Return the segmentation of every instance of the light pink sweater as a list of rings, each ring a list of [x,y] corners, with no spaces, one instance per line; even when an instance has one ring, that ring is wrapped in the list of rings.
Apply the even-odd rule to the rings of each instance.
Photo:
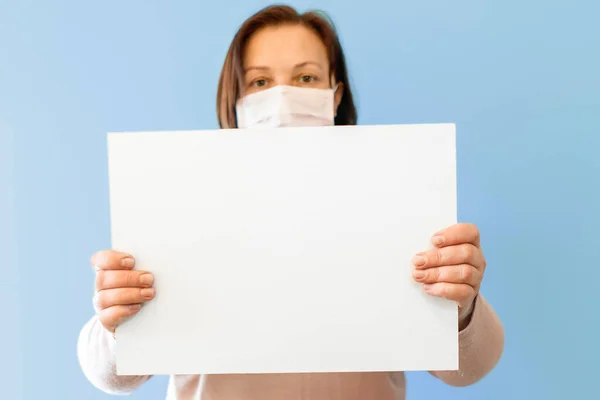
[[[223,375],[177,375],[171,377],[166,397],[167,400],[361,400],[367,399],[380,400],[405,400],[405,379],[403,371],[380,373],[279,374]],[[498,362],[502,353],[504,344],[504,332],[500,321],[495,313],[482,296],[478,295],[474,305],[470,322],[459,334],[459,371],[430,372],[430,373],[451,386],[465,386],[477,382],[490,372]],[[78,344],[78,356],[83,371],[92,384],[104,392],[115,394],[125,394],[131,392],[148,380],[152,376],[117,376],[115,370],[115,340],[112,334],[105,330],[95,316],[82,329]]]

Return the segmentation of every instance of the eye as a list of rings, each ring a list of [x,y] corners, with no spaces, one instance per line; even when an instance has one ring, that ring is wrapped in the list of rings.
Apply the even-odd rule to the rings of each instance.
[[[251,86],[256,87],[263,87],[267,85],[267,80],[263,78],[259,78],[252,81]]]
[[[311,75],[301,75],[299,79],[300,82],[303,83],[312,83],[316,81],[317,79],[315,76]]]

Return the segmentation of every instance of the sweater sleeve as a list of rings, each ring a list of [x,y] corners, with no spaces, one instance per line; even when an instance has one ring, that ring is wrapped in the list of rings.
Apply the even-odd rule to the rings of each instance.
[[[94,317],[85,324],[80,333],[77,346],[77,352],[80,365],[84,374],[89,381],[97,388],[108,394],[120,395],[129,394],[149,379],[152,375],[132,376],[120,376],[116,374],[116,363],[115,348],[116,340],[113,335],[104,328],[95,315]]]
[[[459,371],[431,371],[430,373],[447,384],[454,386],[466,386],[476,383],[486,376],[497,364],[502,354],[504,346],[504,329],[499,318],[491,307],[480,294],[476,298],[470,321],[466,327],[459,334]]]

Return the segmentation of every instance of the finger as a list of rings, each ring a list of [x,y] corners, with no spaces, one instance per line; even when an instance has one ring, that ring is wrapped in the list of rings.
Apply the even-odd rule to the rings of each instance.
[[[96,274],[96,289],[97,291],[116,288],[139,287],[151,287],[154,281],[154,276],[150,273],[145,271],[129,270],[99,270]]]
[[[435,234],[432,239],[432,244],[437,247],[443,247],[456,245],[466,243],[472,244],[476,247],[480,247],[480,233],[478,229],[474,224],[466,223],[458,223],[447,228]]]
[[[155,294],[155,288],[117,288],[115,289],[110,289],[102,290],[96,293],[94,304],[97,310],[101,310],[118,305],[128,305],[146,302],[152,299]]]
[[[433,296],[440,297],[454,301],[461,307],[468,305],[475,295],[475,290],[472,286],[465,284],[459,284],[440,282],[442,283],[425,284],[424,287],[425,292]]]
[[[461,244],[448,247],[436,248],[416,255],[413,259],[414,266],[420,269],[424,269],[433,267],[457,265],[462,264],[469,264],[474,266],[479,269],[485,268],[485,260],[482,251],[478,248],[471,244]]]
[[[92,265],[98,270],[107,270],[128,269],[132,269],[135,264],[135,260],[131,255],[111,250],[107,250],[103,251],[99,251],[92,256],[91,261]]]
[[[131,305],[122,305],[114,306],[101,310],[98,314],[99,320],[105,328],[109,331],[114,333],[117,326],[126,319],[132,316],[138,312],[141,308],[141,304],[133,304]]]
[[[414,277],[418,282],[430,284],[440,282],[452,283],[467,284],[475,288],[479,286],[482,274],[479,270],[471,265],[465,264],[460,265],[436,267],[422,270],[417,268],[413,272]]]

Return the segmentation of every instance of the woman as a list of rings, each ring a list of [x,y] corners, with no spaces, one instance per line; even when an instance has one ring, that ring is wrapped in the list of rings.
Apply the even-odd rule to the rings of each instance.
[[[217,98],[217,115],[221,128],[250,128],[262,126],[356,125],[357,117],[346,69],[344,54],[332,25],[318,13],[299,14],[291,7],[273,6],[262,10],[246,21],[235,36],[226,58],[219,82]],[[503,348],[503,328],[495,313],[478,292],[485,268],[485,259],[481,250],[477,228],[469,224],[457,224],[432,236],[432,249],[414,256],[414,277],[430,295],[444,297],[457,302],[459,306],[460,371],[431,372],[447,384],[457,386],[473,384],[490,372],[500,358]],[[376,373],[282,374],[183,376],[171,376],[167,398],[216,400],[243,399],[296,399],[317,400],[356,399],[397,400],[405,398],[405,381],[403,372]],[[117,376],[115,372],[114,331],[119,323],[135,314],[142,304],[154,298],[153,277],[151,273],[136,269],[133,256],[112,251],[102,251],[93,256],[92,261],[97,271],[95,305],[97,313],[83,328],[79,340],[78,353],[83,371],[94,385],[109,393],[128,393],[143,384],[151,376]]]

